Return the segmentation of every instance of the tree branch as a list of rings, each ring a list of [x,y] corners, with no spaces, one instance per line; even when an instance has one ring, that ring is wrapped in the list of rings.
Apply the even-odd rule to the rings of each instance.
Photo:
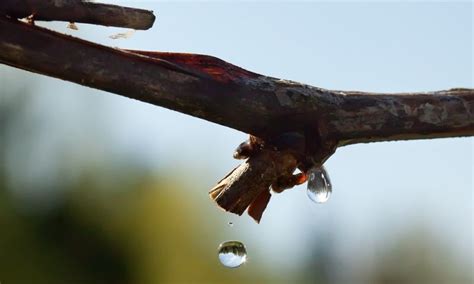
[[[62,21],[84,23],[144,30],[148,29],[153,25],[155,18],[152,11],[118,6],[116,5],[95,3],[81,0],[0,0],[0,14],[5,14],[15,18],[24,18],[32,15],[34,20],[43,21]]]
[[[265,142],[260,154],[254,155],[227,176],[209,194],[225,210],[240,214],[250,205],[252,218],[259,220],[270,197],[265,191],[282,177],[290,177],[296,167],[305,172],[310,166],[322,164],[339,146],[364,142],[463,136],[474,135],[474,90],[460,88],[434,92],[393,94],[377,94],[361,92],[328,90],[299,83],[265,76],[248,71],[211,56],[190,54],[120,50],[99,45],[14,20],[0,17],[0,63],[107,91],[181,112],[258,136]]]
[[[268,137],[288,131],[314,130],[318,135],[345,144],[386,140],[414,139],[474,135],[474,89],[456,89],[426,93],[390,94],[378,94],[358,92],[333,91],[261,75],[245,70],[210,56],[192,54],[128,51],[106,47],[18,21],[0,18],[0,63],[107,91],[178,111],[261,137]]]
[[[379,94],[356,92],[339,92],[344,98],[344,102],[338,110],[333,114],[338,119],[331,119],[329,128],[333,128],[337,133],[341,145],[388,140],[397,140],[468,136],[474,135],[474,89],[457,88],[444,91],[427,92],[423,93]]]

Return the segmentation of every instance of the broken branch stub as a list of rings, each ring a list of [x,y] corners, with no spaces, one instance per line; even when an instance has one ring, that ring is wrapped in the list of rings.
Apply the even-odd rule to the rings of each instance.
[[[324,141],[320,134],[316,135],[314,131],[308,131],[304,133],[298,132],[290,132],[282,134],[275,138],[261,139],[251,135],[249,140],[241,144],[234,153],[234,157],[248,156],[247,160],[233,170],[216,185],[209,193],[211,198],[224,210],[240,215],[247,209],[249,214],[255,221],[259,222],[266,207],[271,198],[270,189],[278,193],[307,181],[306,173],[311,167],[322,164],[335,150],[337,144]],[[297,168],[302,171],[298,174],[293,174]]]
[[[295,156],[291,153],[287,151],[280,151],[272,149],[263,149],[251,156],[244,162],[233,170],[216,185],[209,193],[211,198],[224,210],[240,215],[255,201],[257,201],[259,210],[254,210],[253,215],[249,209],[249,213],[258,223],[267,204],[261,204],[262,200],[257,198],[263,193],[269,192],[271,185],[277,182],[278,178],[292,176],[292,174],[298,166],[298,162]],[[270,202],[268,198],[265,202]]]

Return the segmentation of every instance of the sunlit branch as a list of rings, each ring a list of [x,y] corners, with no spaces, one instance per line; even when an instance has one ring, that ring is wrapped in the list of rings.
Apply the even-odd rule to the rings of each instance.
[[[103,4],[80,0],[0,0],[0,14],[5,14],[15,18],[31,17],[31,20],[46,21],[62,21],[84,23],[99,25],[120,27],[144,30],[148,29],[153,25],[155,18],[153,12],[141,9],[131,8],[108,4]]]

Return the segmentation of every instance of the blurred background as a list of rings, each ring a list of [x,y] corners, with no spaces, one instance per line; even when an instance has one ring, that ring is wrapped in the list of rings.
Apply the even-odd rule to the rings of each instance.
[[[325,163],[333,183],[333,195],[327,204],[314,204],[307,198],[305,185],[273,197],[259,226],[246,216],[238,217],[221,211],[208,199],[207,191],[239,162],[232,159],[233,150],[248,135],[212,123],[130,99],[0,65],[0,260],[0,283],[469,283],[473,282],[473,139],[469,138],[377,143],[349,146],[340,149]],[[210,54],[256,72],[327,88],[391,92],[436,90],[454,87],[473,87],[473,2],[455,3],[360,3],[278,2],[252,3],[125,1],[108,1],[156,11],[157,20],[152,30],[132,32],[125,30],[77,24],[79,31],[68,30],[65,23],[37,23],[56,30],[107,45],[125,48]],[[247,246],[248,262],[238,269],[227,269],[218,262],[217,247],[223,240],[241,240]],[[108,36],[127,31],[132,36],[127,39],[113,40]]]

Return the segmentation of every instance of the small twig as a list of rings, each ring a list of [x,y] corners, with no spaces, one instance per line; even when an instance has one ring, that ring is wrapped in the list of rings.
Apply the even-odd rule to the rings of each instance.
[[[107,26],[121,27],[135,29],[144,30],[149,29],[154,24],[155,18],[152,11],[140,9],[124,7],[108,4],[103,4],[80,0],[0,0],[0,14],[5,14],[13,18],[24,18],[32,15],[32,20],[43,21],[60,21],[84,23]]]

